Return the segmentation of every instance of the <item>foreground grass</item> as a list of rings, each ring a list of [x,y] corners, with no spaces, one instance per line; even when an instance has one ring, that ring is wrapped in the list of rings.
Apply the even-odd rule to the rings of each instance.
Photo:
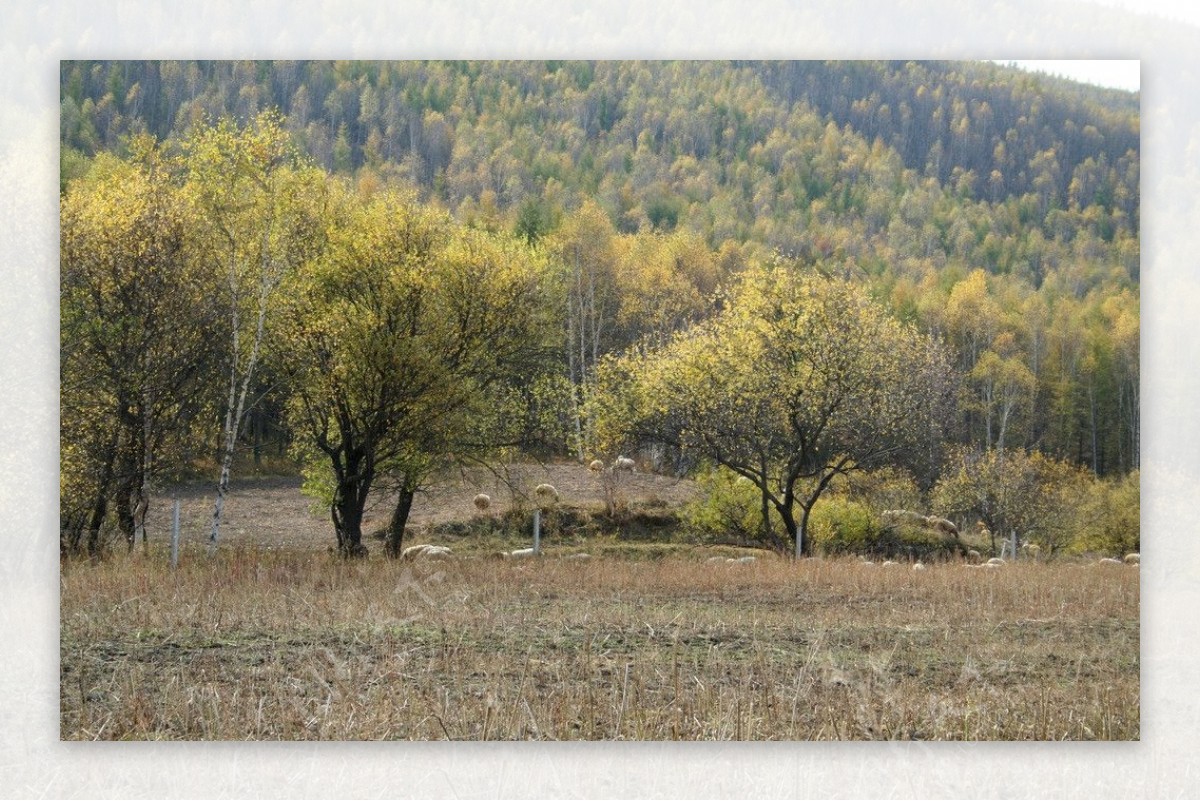
[[[243,551],[187,562],[176,572],[140,557],[64,566],[61,584],[61,736],[65,739],[1037,739],[1136,739],[1139,735],[1138,570],[1122,566],[1012,565],[992,571],[940,564],[923,571],[862,566],[850,560],[708,564],[693,558],[502,561],[475,559],[430,563],[342,562],[322,554]]]

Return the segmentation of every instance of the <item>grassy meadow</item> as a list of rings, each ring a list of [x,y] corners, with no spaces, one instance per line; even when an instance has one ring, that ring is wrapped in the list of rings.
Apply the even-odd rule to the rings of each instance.
[[[1134,567],[1063,562],[1010,564],[992,571],[946,562],[919,569],[862,565],[853,559],[792,561],[766,558],[750,563],[707,562],[703,547],[639,559],[634,548],[572,561],[550,549],[541,559],[501,560],[480,556],[433,562],[345,561],[325,553],[230,546],[211,559],[187,558],[173,573],[158,554],[117,556],[99,564],[65,562],[61,578],[61,737],[65,740],[316,740],[438,739],[861,740],[1126,740],[1139,738],[1139,571]]]

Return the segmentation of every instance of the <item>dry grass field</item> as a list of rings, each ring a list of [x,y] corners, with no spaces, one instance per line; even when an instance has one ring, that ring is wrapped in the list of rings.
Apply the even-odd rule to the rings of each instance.
[[[541,559],[498,560],[465,546],[461,558],[438,562],[342,561],[325,552],[325,539],[268,549],[244,532],[251,519],[242,516],[242,532],[210,559],[193,546],[173,573],[160,546],[94,564],[65,563],[61,575],[61,735],[63,739],[295,740],[454,739],[891,739],[978,740],[1137,739],[1139,735],[1139,570],[1123,565],[1031,563],[986,570],[958,564],[866,566],[850,559],[789,561],[762,556],[749,564],[705,561],[732,548],[588,541],[589,561],[563,558],[582,545],[550,540]],[[277,506],[296,489],[257,487]],[[286,517],[277,511],[261,519],[277,527]],[[299,511],[290,525],[304,527],[307,512]]]

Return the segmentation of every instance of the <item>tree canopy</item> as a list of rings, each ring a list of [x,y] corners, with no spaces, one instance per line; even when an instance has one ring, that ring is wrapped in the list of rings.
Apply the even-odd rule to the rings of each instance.
[[[595,412],[602,442],[659,442],[728,468],[753,482],[762,494],[762,537],[782,549],[783,543],[773,533],[768,508],[777,513],[797,554],[810,552],[805,536],[809,512],[834,476],[887,463],[936,462],[943,422],[951,408],[953,386],[948,361],[936,342],[894,319],[855,285],[778,263],[743,273],[716,316],[681,333],[661,348],[645,348],[604,364]]]

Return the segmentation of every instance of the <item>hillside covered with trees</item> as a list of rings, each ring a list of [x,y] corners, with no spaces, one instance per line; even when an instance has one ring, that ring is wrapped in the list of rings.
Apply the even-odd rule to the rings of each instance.
[[[397,548],[413,491],[451,459],[485,459],[503,449],[581,459],[622,447],[653,453],[664,470],[705,470],[731,463],[699,446],[716,440],[677,424],[679,417],[728,422],[722,402],[760,397],[753,434],[808,414],[828,442],[803,437],[801,466],[785,436],[763,445],[761,471],[743,470],[760,490],[766,541],[768,499],[783,518],[797,496],[806,520],[822,492],[850,491],[842,477],[901,470],[926,507],[1016,528],[993,498],[997,486],[1050,487],[1039,508],[1079,507],[1074,526],[1110,549],[1137,531],[1100,532],[1117,486],[1136,485],[1139,462],[1139,116],[1137,95],[1077,85],[986,62],[121,62],[61,63],[63,515],[65,550],[87,549],[115,524],[132,543],[148,487],[217,452],[226,474],[235,449],[292,448],[333,507],[339,544],[352,551],[357,499],[374,480],[395,483]],[[862,343],[829,378],[815,368],[827,351],[787,347],[797,336],[834,337],[836,317],[806,316],[828,302],[883,332],[912,358]],[[785,391],[798,396],[872,374],[888,377],[883,398],[857,390],[827,397],[872,412],[876,448],[854,455],[867,424],[767,402]],[[677,383],[677,368],[699,389],[723,359],[766,364],[786,350],[793,358],[772,368],[781,381],[716,387],[709,406]],[[789,310],[769,299],[792,291],[819,300]],[[1067,544],[1024,519],[1020,534]],[[782,315],[775,328],[752,322]]]

